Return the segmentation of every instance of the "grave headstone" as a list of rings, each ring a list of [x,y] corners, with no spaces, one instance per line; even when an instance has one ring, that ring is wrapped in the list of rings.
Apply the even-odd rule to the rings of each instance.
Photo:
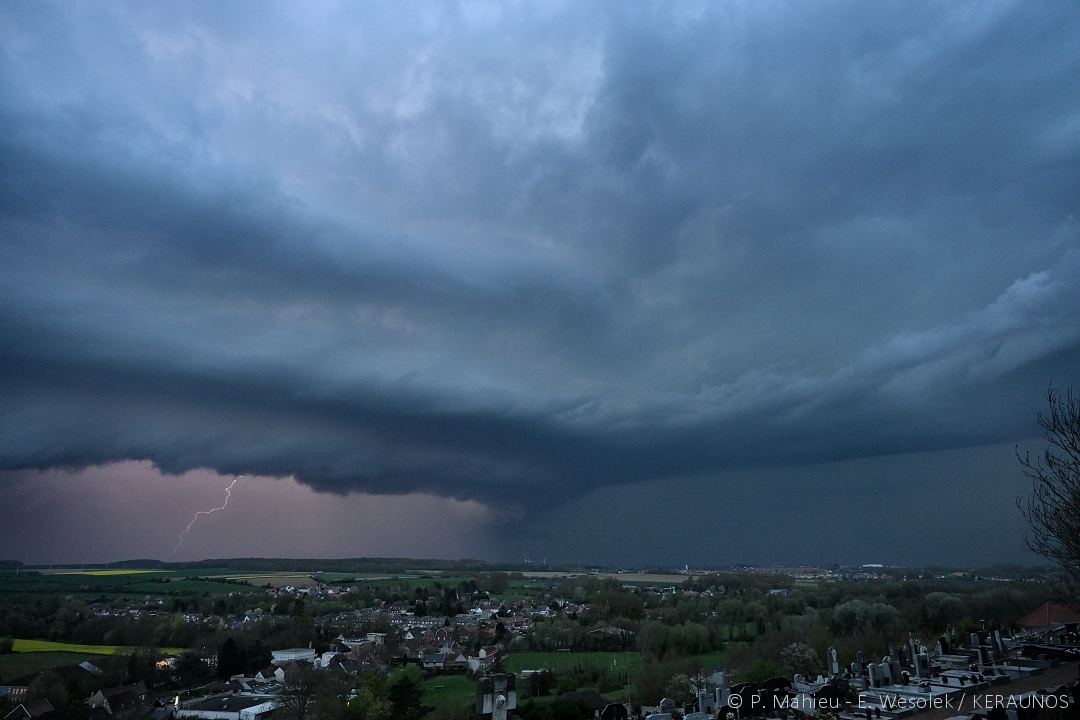
[[[491,720],[507,720],[509,712],[516,709],[515,675],[510,674],[497,674],[481,678],[477,681],[476,702],[476,714]]]
[[[971,633],[969,639],[970,646],[974,648],[980,646],[980,641],[978,633]]]
[[[833,676],[839,675],[840,671],[836,648],[831,646],[828,649],[827,653],[829,674]]]
[[[915,664],[916,676],[921,679],[929,676],[928,658],[925,653],[920,653],[915,656]]]
[[[893,684],[898,684],[901,682],[902,674],[902,668],[899,660],[895,658],[891,660],[891,675]]]
[[[715,694],[702,691],[697,694],[698,709],[701,713],[714,714],[716,711],[717,706],[715,698]]]
[[[869,684],[871,688],[877,688],[882,686],[880,676],[879,665],[871,663],[867,667],[869,675]]]
[[[669,698],[664,698],[660,701],[659,708],[660,712],[663,713],[673,714],[676,710],[676,705],[675,701]]]

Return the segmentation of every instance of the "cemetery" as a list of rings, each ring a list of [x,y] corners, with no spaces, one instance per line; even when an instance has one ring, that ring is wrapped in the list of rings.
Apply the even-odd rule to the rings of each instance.
[[[834,717],[840,720],[870,720],[902,718],[930,711],[952,711],[944,717],[995,720],[1028,720],[1052,711],[1051,717],[1074,717],[1080,696],[1080,676],[1073,672],[1069,682],[1021,692],[1010,692],[1009,684],[1029,679],[1080,660],[1080,624],[1070,623],[1041,632],[1014,633],[994,626],[970,634],[960,643],[951,642],[952,633],[943,634],[931,649],[910,639],[903,643],[887,637],[881,656],[861,651],[850,665],[840,666],[835,648],[828,648],[826,673],[811,678],[796,674],[793,679],[778,677],[757,683],[744,682],[725,687],[722,680],[699,689],[697,703],[679,708],[666,697],[657,708],[643,708],[643,720],[736,720],[749,717],[800,718],[804,716]]]

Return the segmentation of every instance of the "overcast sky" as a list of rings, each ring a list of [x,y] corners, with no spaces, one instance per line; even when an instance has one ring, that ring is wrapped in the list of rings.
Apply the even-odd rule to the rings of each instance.
[[[180,554],[401,555],[514,559],[527,553],[580,562],[956,561],[1024,560],[1015,496],[1026,491],[1012,445],[1039,448],[1034,421],[1049,385],[1080,385],[1080,6],[1067,3],[476,3],[342,4],[41,2],[0,4],[0,493],[9,493],[0,555],[40,562],[174,556],[170,545],[199,507],[216,507],[233,475],[246,474],[229,516],[246,528],[242,540],[217,534],[215,516]],[[121,542],[101,500],[128,515],[158,519]],[[34,511],[53,520],[36,531],[21,518]],[[368,529],[352,536],[331,530],[351,522]],[[322,517],[323,535],[299,532]]]

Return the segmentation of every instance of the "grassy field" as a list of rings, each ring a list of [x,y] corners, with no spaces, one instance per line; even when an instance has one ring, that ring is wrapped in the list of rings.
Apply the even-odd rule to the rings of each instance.
[[[98,656],[118,654],[128,655],[142,648],[127,646],[87,645],[28,639],[15,639],[13,648],[14,654],[25,653],[50,653],[57,652],[91,654]],[[158,648],[158,652],[164,654],[176,654],[184,652],[184,648]]]
[[[11,680],[35,672],[62,665],[75,664],[100,657],[101,653],[90,654],[69,652],[15,652],[10,654],[0,655],[0,679]]]
[[[262,593],[264,588],[250,585],[243,582],[228,583],[181,579],[175,579],[167,583],[145,582],[135,582],[124,586],[124,591],[138,595],[197,594],[202,594],[208,592],[212,595],[223,595],[231,592],[242,593]]]
[[[640,654],[636,652],[573,652],[569,653],[549,652],[514,652],[509,655],[503,664],[505,670],[519,673],[523,670],[547,668],[553,670],[564,670],[578,664],[609,668],[619,665],[632,671],[640,664]],[[699,657],[704,668],[719,666],[719,653],[714,652]]]
[[[569,653],[547,652],[514,652],[509,655],[503,664],[506,670],[519,673],[523,670],[530,670],[547,668],[552,670],[567,669],[578,664],[609,668],[613,666],[613,662],[633,670],[640,662],[640,654],[636,652],[573,652]]]
[[[106,577],[122,575],[151,574],[158,574],[164,576],[169,573],[157,570],[110,569],[108,570],[67,570],[53,573],[59,575],[80,575],[96,577]]]
[[[445,675],[428,678],[425,683],[423,702],[428,705],[434,705],[445,702],[462,703],[471,701],[477,682],[466,675]]]

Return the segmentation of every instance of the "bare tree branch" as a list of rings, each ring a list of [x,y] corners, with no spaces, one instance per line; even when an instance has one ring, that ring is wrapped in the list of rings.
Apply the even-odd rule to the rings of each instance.
[[[1069,387],[1064,397],[1051,386],[1047,392],[1049,415],[1038,414],[1037,422],[1043,430],[1047,446],[1041,455],[1033,459],[1028,451],[1021,455],[1017,447],[1016,455],[1024,469],[1024,473],[1032,482],[1032,494],[1026,498],[1017,498],[1017,505],[1031,529],[1025,535],[1025,545],[1035,553],[1060,566],[1064,574],[1062,588],[1067,600],[1075,603],[1080,600],[1080,399]]]

